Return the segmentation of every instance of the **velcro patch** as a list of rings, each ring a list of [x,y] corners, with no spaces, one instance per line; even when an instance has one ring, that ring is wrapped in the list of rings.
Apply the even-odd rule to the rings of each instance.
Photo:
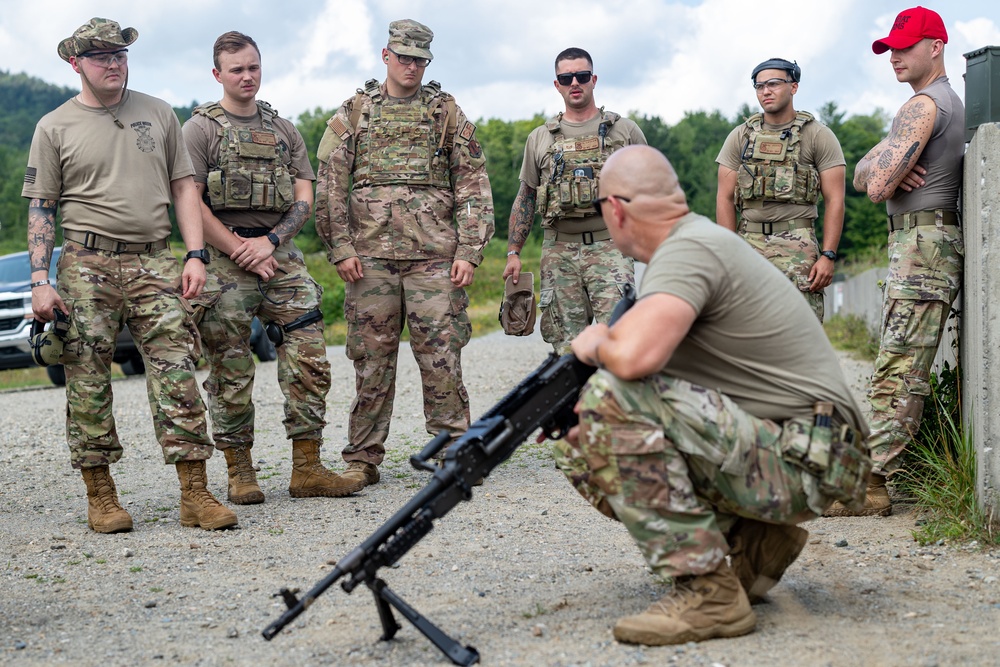
[[[273,146],[277,145],[277,138],[275,134],[271,132],[265,132],[251,131],[251,140],[253,143]]]
[[[335,115],[328,123],[328,125],[332,131],[341,137],[343,137],[351,132],[350,131],[346,124],[339,115]]]
[[[761,154],[768,155],[778,155],[782,153],[784,149],[784,145],[783,142],[777,141],[760,141],[758,144],[758,149]]]
[[[24,179],[24,183],[29,184],[34,184],[36,180],[37,169],[33,167],[27,167],[25,173]]]
[[[476,128],[474,124],[466,120],[458,134],[461,139],[467,142],[471,140],[474,135]]]
[[[585,151],[599,149],[599,138],[595,137],[579,140],[575,142],[574,151]]]

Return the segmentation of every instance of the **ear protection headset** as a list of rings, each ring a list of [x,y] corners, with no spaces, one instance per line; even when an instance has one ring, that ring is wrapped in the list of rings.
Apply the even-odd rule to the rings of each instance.
[[[64,339],[69,329],[69,318],[59,310],[54,309],[55,319],[51,329],[45,331],[45,323],[37,319],[33,320],[29,336],[29,342],[32,358],[36,364],[42,367],[60,364],[64,348]]]
[[[265,332],[269,340],[273,343],[275,347],[280,347],[285,341],[285,335],[294,331],[300,329],[323,319],[323,315],[321,311],[317,309],[299,317],[286,325],[274,321],[270,322],[265,325]]]
[[[800,83],[801,73],[801,69],[796,62],[790,62],[784,59],[778,58],[773,58],[763,62],[754,68],[751,77],[751,82],[756,82],[756,77],[759,72],[768,69],[775,69],[787,71],[793,83]]]

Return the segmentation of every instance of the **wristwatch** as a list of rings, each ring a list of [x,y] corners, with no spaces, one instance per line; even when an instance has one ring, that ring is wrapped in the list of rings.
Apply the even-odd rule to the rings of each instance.
[[[836,252],[832,250],[823,250],[820,254],[834,262],[837,262],[838,256]]]
[[[186,262],[191,259],[195,258],[200,260],[206,265],[210,263],[210,257],[206,249],[202,248],[197,250],[191,250],[185,255],[184,260]]]
[[[276,247],[280,246],[281,242],[280,238],[274,232],[269,232],[266,236],[269,241]]]

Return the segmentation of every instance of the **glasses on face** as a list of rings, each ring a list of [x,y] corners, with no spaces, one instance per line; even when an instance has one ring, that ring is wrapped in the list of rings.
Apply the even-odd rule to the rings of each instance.
[[[766,88],[769,91],[774,91],[784,84],[791,83],[792,80],[775,78],[759,83],[756,82],[752,84],[754,89],[759,92]]]
[[[123,65],[127,63],[127,49],[121,49],[116,51],[90,54],[90,53],[81,54],[77,57],[88,58],[93,64],[102,68],[108,68],[113,64]]]
[[[578,71],[569,73],[557,74],[556,78],[559,84],[564,86],[568,86],[572,84],[574,77],[580,85],[590,82],[592,75],[592,71]]]
[[[613,197],[619,201],[628,203],[631,202],[631,199],[626,197],[614,195],[609,195],[595,199],[593,203],[595,207],[597,214],[603,217],[602,210],[602,203]]]
[[[419,68],[426,68],[430,62],[429,58],[416,57],[408,55],[402,55],[395,52],[390,49],[386,49],[394,54],[400,64],[404,66],[408,66],[414,64]]]

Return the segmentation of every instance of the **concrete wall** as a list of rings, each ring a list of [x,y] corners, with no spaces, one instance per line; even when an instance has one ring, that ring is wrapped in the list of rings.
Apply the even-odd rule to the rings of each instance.
[[[971,428],[976,445],[978,466],[977,491],[980,503],[992,516],[994,523],[1000,525],[1000,404],[993,395],[1000,385],[1000,304],[996,301],[1000,296],[1000,153],[1000,123],[990,123],[979,127],[967,149],[964,166],[964,212],[963,219],[966,256],[964,283],[966,298],[962,352],[964,420],[967,430]]]

